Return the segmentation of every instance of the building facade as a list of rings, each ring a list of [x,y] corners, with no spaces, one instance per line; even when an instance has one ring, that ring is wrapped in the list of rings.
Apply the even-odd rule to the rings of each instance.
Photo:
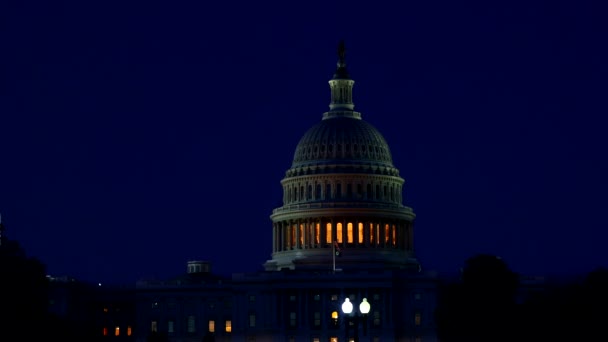
[[[393,163],[389,147],[381,133],[353,109],[353,82],[346,68],[344,45],[338,47],[337,69],[329,83],[331,92],[329,110],[322,115],[320,122],[307,130],[297,145],[292,164],[281,182],[283,189],[283,205],[272,212],[272,259],[265,261],[263,271],[233,275],[227,278],[214,275],[208,262],[189,261],[188,271],[183,277],[159,282],[140,282],[137,286],[137,341],[144,341],[152,334],[174,341],[413,341],[436,341],[433,315],[436,299],[437,278],[432,274],[423,273],[414,252],[413,233],[415,215],[412,209],[403,203],[403,180]],[[356,306],[351,314],[343,313],[342,306],[347,300]],[[370,304],[370,311],[364,315],[357,307],[363,301]]]

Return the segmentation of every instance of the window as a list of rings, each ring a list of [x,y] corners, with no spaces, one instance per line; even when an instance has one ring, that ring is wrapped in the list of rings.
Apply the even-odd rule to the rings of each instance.
[[[174,322],[173,320],[169,320],[167,323],[167,332],[170,333],[174,333]]]
[[[151,321],[151,331],[153,332],[157,332],[158,330],[158,322],[156,321]]]
[[[342,223],[338,223],[337,226],[336,233],[337,237],[337,241],[338,243],[342,243],[343,241],[343,234]]]
[[[296,312],[290,312],[290,317],[289,326],[292,327],[292,328],[297,326],[297,317]]]
[[[127,336],[132,336],[132,328],[133,327],[129,326],[127,328]]]
[[[290,301],[296,301],[296,296],[294,295],[290,295],[289,300]]]
[[[225,325],[225,332],[230,333],[232,330],[232,325],[231,320],[226,320]]]
[[[256,315],[254,314],[249,314],[249,327],[255,327],[256,325]]]
[[[215,321],[213,320],[209,320],[208,325],[208,330],[210,333],[214,333],[215,331]]]
[[[320,243],[320,224],[316,222],[314,230],[315,229],[314,235],[315,237],[315,245],[319,245]]]
[[[358,243],[361,244],[364,242],[364,230],[363,223],[358,223]]]
[[[336,294],[332,294],[331,297],[331,301],[336,301],[338,299],[338,295]]]
[[[320,301],[320,294],[315,294],[313,298],[314,298],[315,301]]]
[[[380,318],[380,312],[378,311],[374,311],[373,314],[373,325],[376,327],[380,326],[381,323]]]
[[[337,311],[333,311],[331,314],[331,322],[333,326],[334,327],[338,327],[338,318],[339,316]]]
[[[187,317],[187,332],[190,333],[194,333],[196,332],[195,321],[195,316],[191,315]]]
[[[312,340],[312,342],[320,342],[320,338],[316,337],[315,336]]]
[[[108,329],[109,328],[105,327],[103,329],[103,336],[107,336],[108,334]]]
[[[254,296],[256,295],[249,295],[249,302],[255,302],[256,297]]]
[[[315,327],[320,327],[321,323],[321,316],[320,312],[314,312],[314,318],[313,323]]]
[[[347,243],[353,243],[354,239],[353,234],[353,225],[350,221],[348,224],[347,222]]]
[[[120,328],[121,327],[117,326],[116,325],[114,335],[116,336],[120,336]]]
[[[326,226],[326,242],[327,244],[331,244],[332,242],[332,227],[331,223],[327,223]]]
[[[416,326],[420,326],[421,324],[421,313],[419,312],[417,312],[415,313],[414,322]]]

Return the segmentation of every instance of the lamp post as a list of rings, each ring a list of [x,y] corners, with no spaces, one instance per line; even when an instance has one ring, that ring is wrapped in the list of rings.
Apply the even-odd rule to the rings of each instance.
[[[345,315],[345,327],[346,341],[349,342],[349,329],[352,323],[354,326],[354,334],[353,339],[355,342],[359,342],[358,328],[360,321],[363,321],[364,337],[367,333],[367,315],[370,311],[371,307],[369,303],[364,297],[359,305],[359,313],[353,313],[353,304],[351,303],[349,298],[345,298],[345,300],[342,306],[342,310]]]

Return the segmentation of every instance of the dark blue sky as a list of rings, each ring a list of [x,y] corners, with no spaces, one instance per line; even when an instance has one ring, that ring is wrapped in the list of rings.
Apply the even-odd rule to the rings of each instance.
[[[380,130],[391,147],[394,163],[405,180],[405,202],[416,211],[415,245],[424,269],[455,272],[469,256],[482,252],[501,255],[514,271],[527,274],[582,273],[608,264],[607,234],[608,176],[608,61],[606,21],[598,2],[569,1],[481,2],[424,1],[230,2],[40,2],[16,1],[0,7],[0,210],[9,237],[18,240],[30,255],[41,259],[53,275],[70,275],[84,280],[129,283],[141,278],[163,278],[183,273],[188,259],[211,260],[219,273],[255,271],[271,256],[271,210],[281,205],[281,182],[301,135],[320,120],[329,103],[328,81],[335,70],[337,41],[346,40],[348,69],[355,83],[354,102],[364,119]]]

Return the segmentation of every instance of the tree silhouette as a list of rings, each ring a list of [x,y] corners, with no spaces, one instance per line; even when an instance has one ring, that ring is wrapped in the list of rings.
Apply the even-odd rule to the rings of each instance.
[[[0,315],[0,340],[4,341],[13,340],[17,335],[21,341],[37,337],[41,329],[47,328],[48,314],[48,281],[46,277],[45,267],[38,259],[26,257],[25,252],[17,242],[9,240],[3,237],[0,247],[0,270],[1,274],[0,281],[1,296]]]
[[[453,341],[513,341],[517,334],[516,328],[518,324],[515,297],[519,283],[517,274],[511,271],[505,262],[496,256],[481,254],[467,259],[463,268],[459,282],[444,284],[440,289],[438,306],[436,312],[436,318],[439,339],[446,342]]]

